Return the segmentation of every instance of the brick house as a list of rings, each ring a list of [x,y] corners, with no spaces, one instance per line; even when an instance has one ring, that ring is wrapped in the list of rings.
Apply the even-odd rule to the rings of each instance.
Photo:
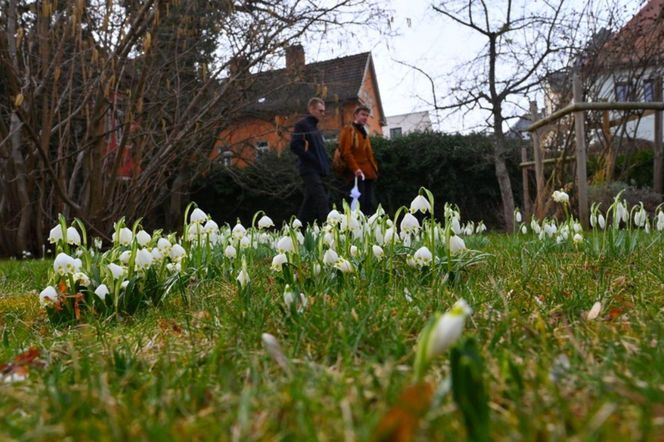
[[[319,125],[326,139],[334,141],[340,129],[352,121],[352,113],[356,106],[364,104],[373,110],[367,125],[370,134],[382,135],[382,128],[386,123],[371,53],[367,52],[309,64],[305,63],[304,51],[301,45],[286,47],[286,68],[247,75],[242,89],[243,101],[248,104],[242,108],[228,127],[220,132],[210,156],[211,160],[223,160],[224,164],[242,167],[253,161],[260,152],[270,149],[280,152],[289,147],[291,126],[306,113],[306,105],[310,97],[319,96],[326,101],[327,116]]]

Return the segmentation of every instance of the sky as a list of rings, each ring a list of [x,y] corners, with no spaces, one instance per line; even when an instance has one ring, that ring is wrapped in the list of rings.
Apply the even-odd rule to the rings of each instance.
[[[436,80],[436,93],[439,104],[446,91],[446,87],[449,83],[446,76],[460,64],[471,59],[485,45],[482,36],[445,18],[431,8],[431,0],[393,0],[384,4],[386,8],[391,9],[393,37],[369,33],[353,38],[351,43],[341,47],[337,45],[305,47],[307,62],[318,61],[371,50],[375,66],[383,106],[386,116],[428,110],[435,128],[448,132],[467,132],[481,129],[488,114],[474,112],[464,115],[458,112],[452,115],[433,112],[433,95],[430,81],[425,75],[403,64],[417,66]],[[624,6],[627,16],[633,15],[646,0],[619,0]],[[570,0],[571,4],[585,2],[585,0]],[[607,0],[594,0],[600,4]]]

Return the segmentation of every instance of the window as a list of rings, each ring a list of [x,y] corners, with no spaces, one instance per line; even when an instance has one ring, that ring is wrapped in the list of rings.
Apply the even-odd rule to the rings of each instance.
[[[222,155],[223,161],[223,165],[226,167],[230,167],[231,165],[232,158],[233,154],[231,151],[224,151]]]
[[[615,85],[615,100],[618,102],[622,102],[629,101],[629,91],[630,93],[629,83],[625,82],[617,82]]]
[[[393,127],[395,128],[390,128],[390,138],[397,138],[401,136],[402,136],[402,128],[400,127]]]
[[[643,88],[643,100],[647,102],[654,102],[655,100],[655,83],[654,79],[648,79],[644,81]]]
[[[256,149],[258,152],[259,153],[265,153],[269,151],[269,142],[267,141],[260,141],[256,143]]]

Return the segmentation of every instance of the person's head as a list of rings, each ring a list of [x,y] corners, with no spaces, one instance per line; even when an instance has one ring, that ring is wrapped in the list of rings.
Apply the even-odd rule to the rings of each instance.
[[[364,105],[362,105],[357,107],[354,111],[353,116],[353,122],[357,124],[365,125],[366,124],[370,114],[370,108]]]
[[[325,115],[325,103],[320,97],[314,97],[309,100],[307,108],[308,108],[308,112],[319,120],[323,119]]]

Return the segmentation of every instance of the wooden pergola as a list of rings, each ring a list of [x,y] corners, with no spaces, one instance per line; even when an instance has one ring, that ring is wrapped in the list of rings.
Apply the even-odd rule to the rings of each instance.
[[[580,77],[576,72],[573,77],[573,102],[569,105],[544,118],[537,120],[527,128],[533,141],[533,162],[525,161],[525,151],[522,152],[522,163],[524,208],[527,213],[533,213],[540,219],[543,208],[545,180],[544,175],[544,164],[552,160],[543,160],[543,154],[540,140],[541,132],[545,127],[554,123],[569,114],[574,113],[575,125],[576,156],[566,159],[576,159],[576,181],[579,219],[584,225],[588,225],[589,213],[587,188],[586,151],[584,111],[635,110],[655,110],[654,137],[653,190],[659,194],[663,194],[663,160],[664,154],[662,148],[662,116],[664,109],[661,78],[657,80],[655,87],[655,101],[651,102],[584,102]],[[527,168],[533,165],[535,169],[536,187],[535,210],[530,210],[530,199],[527,176]],[[535,121],[537,114],[537,104],[532,101],[530,109]]]

